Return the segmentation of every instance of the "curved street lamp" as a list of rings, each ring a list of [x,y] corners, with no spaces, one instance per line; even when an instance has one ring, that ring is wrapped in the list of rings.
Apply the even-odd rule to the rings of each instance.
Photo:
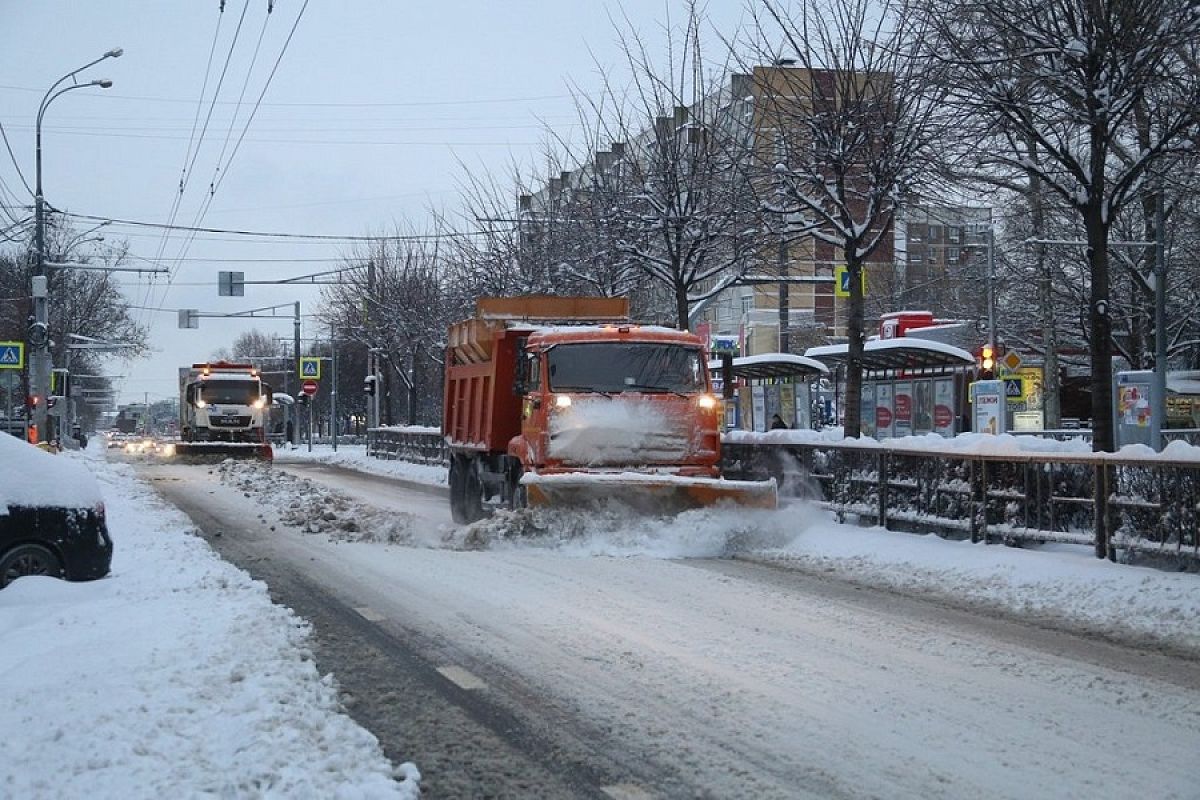
[[[36,265],[31,294],[34,298],[34,322],[32,329],[45,330],[48,324],[48,306],[45,255],[44,250],[44,202],[42,182],[42,162],[41,127],[44,114],[52,101],[68,91],[95,86],[105,90],[114,84],[109,79],[99,79],[80,84],[76,79],[77,74],[107,59],[121,57],[123,49],[115,48],[108,51],[98,58],[62,76],[46,92],[39,106],[35,128],[36,154],[35,219],[35,237]],[[30,375],[31,393],[40,399],[34,410],[34,423],[39,436],[45,435],[47,415],[46,398],[48,394],[50,378],[50,360],[48,343],[30,348]],[[73,80],[71,85],[59,88],[67,80]]]

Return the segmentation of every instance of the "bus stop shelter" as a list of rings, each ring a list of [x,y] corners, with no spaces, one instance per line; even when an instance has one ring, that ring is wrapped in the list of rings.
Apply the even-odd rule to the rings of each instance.
[[[861,414],[862,435],[885,438],[932,433],[950,437],[965,429],[965,421],[969,419],[968,388],[976,367],[975,357],[965,350],[942,342],[911,337],[866,341],[862,358],[863,378]],[[809,348],[804,355],[835,368],[844,366],[848,360],[848,343]]]
[[[766,353],[732,359],[731,368],[732,378],[740,384],[726,404],[726,427],[762,431],[769,429],[771,419],[777,414],[788,428],[810,428],[812,424],[812,381],[829,374],[829,368],[822,362],[807,356],[785,353]],[[708,364],[715,378],[723,384],[722,360],[713,360]]]

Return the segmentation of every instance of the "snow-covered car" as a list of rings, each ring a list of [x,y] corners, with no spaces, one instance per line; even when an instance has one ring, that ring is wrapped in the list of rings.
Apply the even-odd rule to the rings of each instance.
[[[23,575],[45,575],[73,580],[88,580],[108,575],[114,545],[108,532],[101,493],[95,480],[83,465],[66,456],[53,455],[13,437],[0,437],[0,589]]]

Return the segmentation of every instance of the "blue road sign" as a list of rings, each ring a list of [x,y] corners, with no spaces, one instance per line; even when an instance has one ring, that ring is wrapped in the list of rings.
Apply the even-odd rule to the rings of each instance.
[[[300,377],[305,378],[319,380],[321,376],[320,361],[320,357],[301,357],[300,362]]]
[[[19,342],[5,341],[0,343],[0,369],[22,369],[24,366],[24,342]]]

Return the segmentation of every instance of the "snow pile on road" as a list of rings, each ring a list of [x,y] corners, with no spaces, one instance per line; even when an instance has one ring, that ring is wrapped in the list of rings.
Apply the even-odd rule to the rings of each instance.
[[[261,522],[273,531],[276,524],[292,527],[309,534],[325,534],[337,541],[378,542],[440,546],[440,534],[431,534],[413,515],[402,512],[381,510],[355,501],[337,491],[262,463],[227,460],[212,468],[222,483],[240,491],[247,497],[254,497],[262,501]]]
[[[448,471],[444,466],[419,464],[396,460],[387,460],[367,456],[365,445],[340,445],[336,452],[328,445],[315,445],[311,453],[304,447],[293,449],[282,447],[275,447],[275,462],[282,464],[293,462],[315,462],[347,467],[361,472],[395,478],[411,482],[444,487],[448,481]]]
[[[116,548],[110,578],[78,584],[37,577],[22,578],[0,592],[0,677],[7,701],[0,705],[0,731],[6,732],[0,782],[6,797],[272,797],[417,798],[419,774],[410,763],[394,769],[372,735],[340,711],[335,681],[318,674],[308,646],[309,626],[290,611],[271,602],[265,585],[217,557],[180,512],[158,500],[126,465],[106,464],[91,453],[85,462],[100,480]]]

